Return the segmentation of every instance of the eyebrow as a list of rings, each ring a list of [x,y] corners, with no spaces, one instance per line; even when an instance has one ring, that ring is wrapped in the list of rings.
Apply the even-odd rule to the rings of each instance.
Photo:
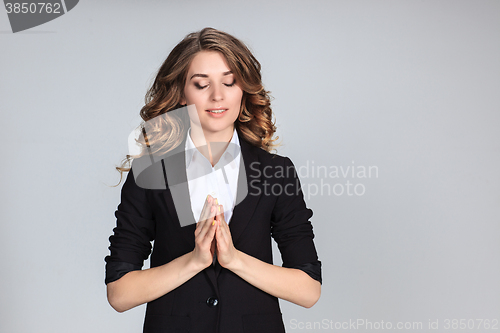
[[[195,74],[191,76],[190,80],[194,78],[195,77],[208,78],[208,75],[204,74]],[[226,76],[234,73],[232,71],[228,71],[226,72],[225,72],[221,75]]]

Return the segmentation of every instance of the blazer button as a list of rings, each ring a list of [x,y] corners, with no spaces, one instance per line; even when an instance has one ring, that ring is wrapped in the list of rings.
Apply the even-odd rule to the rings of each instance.
[[[218,302],[218,299],[215,297],[209,297],[206,302],[207,306],[212,307],[213,307],[217,306]]]

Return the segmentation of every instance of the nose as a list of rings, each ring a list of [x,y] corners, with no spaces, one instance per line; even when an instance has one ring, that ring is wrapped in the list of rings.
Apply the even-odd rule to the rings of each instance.
[[[217,85],[214,85],[212,88],[212,92],[211,97],[213,101],[219,101],[223,100],[223,93],[221,87]]]

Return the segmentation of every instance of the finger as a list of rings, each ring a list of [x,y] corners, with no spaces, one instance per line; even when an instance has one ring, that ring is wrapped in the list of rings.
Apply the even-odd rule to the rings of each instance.
[[[220,233],[222,238],[226,244],[229,243],[229,237],[228,230],[226,228],[226,223],[223,221],[219,221],[219,225]]]
[[[211,195],[208,195],[201,213],[200,215],[200,219],[197,223],[195,234],[195,236],[199,234],[203,229],[207,222],[207,221],[211,221],[211,217],[212,219],[215,214],[214,211],[214,206],[217,201],[217,199],[212,197]]]
[[[209,210],[208,217],[208,218],[203,220],[198,223],[197,228],[195,232],[195,236],[204,237],[208,231],[212,221],[214,220],[215,212],[216,210],[214,206],[211,206]]]
[[[223,214],[219,214],[218,216],[217,214],[217,236],[219,237],[219,241],[225,242],[223,243],[226,244],[227,244],[228,240],[227,236],[227,232],[225,228],[226,224],[224,220]],[[223,212],[222,208],[221,211],[222,212]]]
[[[210,209],[214,202],[214,198],[210,195],[207,195],[207,197],[204,203],[204,205],[201,212],[200,217],[198,222],[200,222],[206,219],[208,216],[210,212]]]
[[[214,218],[212,218],[212,223],[205,223],[210,226],[209,227],[204,229],[206,229],[205,237],[204,235],[206,241],[212,242],[214,240],[214,236],[216,231],[217,225],[215,222]]]
[[[216,215],[216,219],[219,219],[221,214],[221,210],[222,212],[221,207],[223,205],[218,205],[217,203],[216,207],[217,211]]]
[[[220,221],[224,222],[223,224],[227,225],[226,221],[225,223],[224,210],[223,205],[218,205],[217,212],[217,217]]]
[[[215,218],[217,224],[218,230],[219,228],[219,227],[221,219],[223,219],[223,216],[221,216],[221,205],[217,205],[216,207],[217,211]]]
[[[211,227],[215,226],[215,222],[216,210],[216,206],[212,206],[209,213],[208,218],[203,221],[203,229],[205,234],[209,232]]]
[[[213,198],[209,195],[208,194],[201,212],[199,220],[196,224],[195,234],[195,238],[201,231],[202,228],[203,230],[204,222],[208,214],[209,213],[213,203]]]
[[[212,198],[211,203],[212,206],[211,206],[209,211],[206,217],[205,222],[207,222],[212,223],[217,213],[217,198]]]
[[[220,224],[221,224],[220,220],[216,220],[216,227],[217,225],[216,232],[216,237],[218,237],[218,238],[222,237],[221,231],[221,227]]]
[[[222,233],[222,231],[220,226],[220,222],[218,219],[216,224],[217,226],[216,233],[216,237],[218,245],[217,250],[218,254],[221,250],[223,251],[226,247],[226,241]]]
[[[223,209],[221,206],[221,213],[219,217],[219,226],[221,235],[228,244],[231,242],[231,232],[228,225],[224,218]]]

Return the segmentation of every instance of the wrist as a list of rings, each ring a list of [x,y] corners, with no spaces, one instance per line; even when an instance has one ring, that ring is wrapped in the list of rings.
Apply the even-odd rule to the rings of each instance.
[[[187,263],[189,267],[189,269],[194,271],[197,273],[203,270],[207,267],[210,266],[203,263],[199,260],[197,255],[195,254],[195,250],[191,251],[192,252],[187,253],[188,257],[188,259]]]
[[[229,264],[225,268],[235,273],[240,270],[241,270],[242,266],[243,266],[242,257],[244,255],[241,251],[237,250],[235,250],[235,254],[233,258]]]

